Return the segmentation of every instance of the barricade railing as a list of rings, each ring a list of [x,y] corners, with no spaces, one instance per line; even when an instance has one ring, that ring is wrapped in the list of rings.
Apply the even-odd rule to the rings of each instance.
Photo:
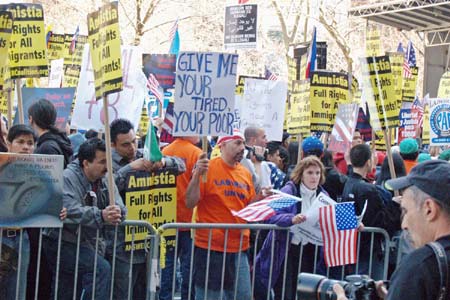
[[[249,230],[254,234],[249,249],[244,253],[239,251],[235,261],[237,267],[248,258],[252,271],[250,275],[250,292],[253,296],[257,292],[266,289],[263,299],[268,299],[273,287],[279,283],[280,288],[277,292],[284,296],[292,280],[297,281],[296,275],[305,268],[304,261],[311,264],[310,273],[318,273],[341,280],[350,273],[361,273],[363,268],[371,277],[377,269],[382,271],[381,279],[387,279],[387,275],[391,242],[386,231],[379,228],[364,228],[358,237],[358,256],[357,263],[349,269],[349,266],[323,269],[321,264],[322,255],[320,246],[298,246],[299,254],[289,250],[291,247],[289,239],[281,239],[284,247],[275,239],[290,232],[290,227],[282,227],[272,224],[217,224],[195,223],[171,223],[162,225],[157,231],[146,221],[126,221],[114,228],[112,242],[112,252],[107,260],[110,266],[105,269],[111,274],[97,273],[104,264],[106,257],[101,255],[101,239],[104,235],[104,228],[95,229],[93,251],[92,270],[96,270],[90,279],[94,287],[101,281],[109,277],[107,298],[97,297],[95,287],[89,299],[117,299],[115,286],[123,280],[116,277],[116,270],[126,269],[126,296],[119,299],[141,299],[154,300],[164,290],[169,290],[170,299],[174,299],[175,295],[179,296],[180,292],[176,292],[178,247],[174,247],[172,252],[168,251],[160,252],[161,246],[165,250],[174,245],[179,245],[182,231],[193,232],[192,241],[189,246],[191,254],[187,266],[189,274],[188,281],[187,299],[194,299],[194,271],[195,230],[209,230],[207,255],[205,259],[206,268],[205,287],[207,291],[208,277],[211,272],[220,272],[220,293],[224,294],[225,263],[228,262],[226,253],[221,259],[222,266],[212,264],[212,229],[220,229],[224,231],[224,241],[223,246],[226,250],[230,231],[239,231],[239,249],[242,249],[244,242],[244,230]],[[58,299],[59,291],[66,292],[73,288],[73,293],[70,299],[86,299],[87,290],[80,289],[83,279],[80,263],[83,264],[82,248],[87,245],[82,234],[86,226],[76,225],[76,242],[68,246],[74,247],[74,257],[68,258],[67,245],[64,241],[62,229],[52,228],[56,233],[56,249],[48,249],[48,229],[39,228],[36,271],[33,286],[28,288],[34,289],[34,299],[38,299],[38,287],[43,282],[54,281],[52,299]],[[15,288],[13,295],[2,299],[24,299],[23,280],[26,284],[26,270],[20,266],[29,262],[23,251],[28,247],[26,230],[18,228],[13,230],[18,236],[17,246],[18,254],[14,261],[16,265],[14,282]],[[147,230],[144,269],[146,278],[143,293],[133,295],[134,274],[138,272],[140,250],[134,250],[135,237],[134,232],[140,227]],[[270,267],[265,275],[269,280],[262,288],[258,284],[260,275],[255,270],[258,256],[269,233],[275,238],[266,241]],[[124,226],[130,226],[132,235],[130,250],[124,264],[117,252],[122,242],[118,237],[118,229]],[[45,274],[45,278],[39,277],[39,270],[42,264],[42,251],[55,254],[49,258],[55,260],[53,279],[50,274]],[[5,263],[8,233],[8,229],[1,229],[0,234],[0,255],[3,267]],[[167,280],[167,276],[160,278],[162,263],[160,255],[167,261],[167,257],[174,256],[172,269],[169,273],[171,280]],[[65,267],[70,259],[74,260],[73,274],[65,274]],[[280,255],[279,249],[284,249],[282,265],[274,269],[274,263]],[[167,238],[163,235],[169,230],[176,230],[172,243],[167,243]],[[239,300],[238,282],[235,282],[231,297]],[[297,260],[298,266],[294,273],[288,273],[292,266],[291,255]],[[368,253],[368,259],[362,266],[361,247],[364,255]],[[236,268],[235,278],[240,278],[240,269]],[[68,275],[69,280],[61,280],[61,274]],[[0,273],[0,282],[4,282],[5,274]],[[273,271],[279,272],[278,276],[274,277]]]

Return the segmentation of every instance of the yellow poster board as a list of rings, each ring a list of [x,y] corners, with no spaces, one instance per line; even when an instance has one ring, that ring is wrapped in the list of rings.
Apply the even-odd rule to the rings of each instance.
[[[450,98],[450,72],[447,72],[443,74],[440,80],[437,97],[440,98]]]
[[[101,7],[99,10],[88,15],[88,27],[90,50],[95,81],[95,95],[97,100],[111,93],[121,91],[123,87],[121,60],[121,47],[119,27],[119,21],[118,2],[111,2]]]
[[[397,105],[398,111],[400,111],[402,104],[402,98],[403,76],[403,72],[404,54],[400,52],[388,52],[386,53],[389,57],[389,59],[391,64],[391,68],[393,79],[395,92],[397,101]]]
[[[370,25],[366,27],[366,56],[378,56],[382,55],[380,32],[379,26],[374,25]]]
[[[81,70],[84,47],[88,40],[87,36],[82,35],[78,35],[77,40],[75,44],[75,48],[73,52],[69,51],[70,45],[73,39],[73,35],[66,34],[65,37],[64,65],[63,87],[77,87],[80,74]]]
[[[47,49],[44,21],[44,12],[41,4],[16,4],[18,3],[8,5],[8,11],[12,13],[14,22],[12,34],[10,41],[9,54],[9,59],[11,79],[22,78],[47,77],[49,74],[47,56],[46,57]]]
[[[48,43],[47,54],[48,60],[54,60],[59,59],[64,57],[65,47],[64,40],[65,42],[65,35],[63,34],[56,34],[52,33],[49,39]]]
[[[8,50],[10,45],[10,41],[12,33],[13,22],[11,13],[7,11],[0,11],[0,90],[4,89],[5,80],[9,79],[10,75],[9,76],[8,59]]]
[[[410,67],[411,72],[412,74],[411,78],[403,78],[403,83],[402,100],[408,102],[413,102],[415,98],[418,78],[419,68],[417,67]]]

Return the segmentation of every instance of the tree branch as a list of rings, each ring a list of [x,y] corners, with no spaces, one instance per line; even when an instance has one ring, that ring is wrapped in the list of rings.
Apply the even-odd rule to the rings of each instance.
[[[283,35],[283,40],[286,52],[286,54],[289,49],[289,36],[287,30],[286,24],[280,8],[279,8],[276,0],[271,0],[271,3],[272,5],[275,9],[278,19],[279,19]]]

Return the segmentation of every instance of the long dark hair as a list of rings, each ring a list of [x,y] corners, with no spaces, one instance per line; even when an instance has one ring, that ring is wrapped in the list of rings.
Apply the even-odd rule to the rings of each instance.
[[[32,117],[33,122],[41,129],[48,130],[54,133],[59,133],[60,131],[55,125],[57,114],[56,110],[52,102],[46,99],[40,99],[33,103],[28,109],[28,115]]]
[[[402,157],[399,153],[394,152],[392,155],[396,176],[399,177],[406,176],[406,171],[403,158]],[[389,170],[388,157],[389,156],[386,156],[381,167],[381,169],[376,181],[376,185],[381,185],[386,181],[392,178]]]

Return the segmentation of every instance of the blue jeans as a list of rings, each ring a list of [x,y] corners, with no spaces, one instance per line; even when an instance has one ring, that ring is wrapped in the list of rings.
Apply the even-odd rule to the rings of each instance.
[[[237,252],[235,257],[236,271],[239,273],[235,281],[235,286],[237,290],[236,297],[234,297],[235,293],[235,289],[225,289],[222,291],[209,289],[205,291],[204,287],[196,285],[195,288],[195,300],[219,300],[217,299],[226,300],[252,300],[251,288],[250,269],[248,260],[248,256],[246,252],[241,252],[240,255]],[[205,298],[205,292],[207,292],[207,298]],[[210,268],[214,268],[214,266],[210,266]],[[222,293],[222,299],[220,296]]]
[[[190,231],[178,231],[177,251],[177,255],[180,261],[181,273],[182,280],[181,285],[181,300],[188,300],[189,289],[190,266],[192,242],[190,235]],[[173,273],[176,268],[175,247],[166,247],[166,253],[165,268],[161,272],[161,286],[159,296],[159,300],[168,300],[173,299],[172,295],[173,293],[172,288],[173,282]],[[194,300],[194,288],[192,285],[191,290],[191,300]]]
[[[95,283],[95,299],[102,300],[109,300],[111,279],[111,268],[109,262],[103,257],[90,248],[85,246],[81,242],[79,252],[77,287],[74,289],[74,279],[76,268],[75,264],[76,260],[76,245],[62,241],[61,247],[58,283],[58,295],[57,299],[65,300],[66,299],[71,300],[75,289],[77,294],[77,299],[92,299],[94,272],[94,263],[96,255],[97,257],[97,263]],[[53,295],[55,294],[56,268],[56,263],[58,247],[57,246],[57,241],[51,239],[45,238],[43,244],[45,253],[49,259],[49,263],[53,273],[52,281]]]
[[[30,257],[30,247],[28,235],[26,231],[22,229],[22,236],[17,230],[17,235],[9,237],[3,232],[2,244],[8,246],[18,252],[20,248],[20,241],[22,238],[22,248],[18,258],[17,265],[19,262],[19,256],[20,258],[20,266],[15,265],[17,268],[17,270],[10,272],[7,277],[5,281],[0,284],[0,293],[3,299],[7,300],[16,299],[16,294],[17,280],[19,284],[18,287],[19,292],[18,297],[19,300],[24,300],[26,295],[27,278],[27,274]]]

